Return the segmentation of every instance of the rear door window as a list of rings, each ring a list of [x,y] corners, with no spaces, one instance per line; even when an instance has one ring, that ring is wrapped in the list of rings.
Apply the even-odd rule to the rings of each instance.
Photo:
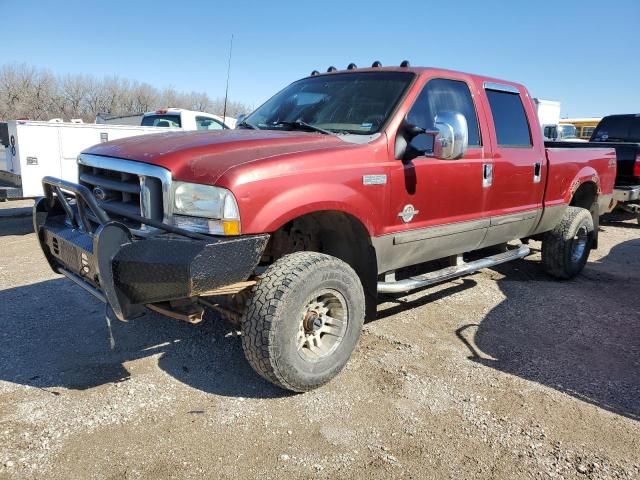
[[[605,117],[597,126],[592,136],[591,141],[602,142],[625,142],[640,143],[640,115],[621,115],[617,116]]]
[[[519,94],[505,91],[487,89],[486,92],[488,98],[496,132],[498,146],[503,147],[532,147],[532,142],[528,120]]]
[[[180,115],[173,114],[169,115],[156,114],[158,115],[149,115],[143,117],[141,125],[143,126],[166,127],[181,127],[181,120]]]

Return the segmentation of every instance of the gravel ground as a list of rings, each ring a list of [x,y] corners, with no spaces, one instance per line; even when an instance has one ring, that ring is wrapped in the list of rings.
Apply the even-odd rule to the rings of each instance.
[[[236,333],[212,315],[201,325],[193,326],[152,314],[132,322],[112,325],[113,350],[100,302],[49,270],[38,249],[29,218],[9,216],[29,204],[9,202],[0,206],[0,270],[0,478],[102,479],[121,478],[456,478],[640,478],[640,229],[635,222],[618,216],[609,218],[602,226],[601,243],[582,275],[568,283],[551,280],[540,271],[539,254],[407,296],[382,298],[378,320],[366,324],[359,346],[345,371],[329,385],[307,394],[291,395],[261,380],[247,365]]]

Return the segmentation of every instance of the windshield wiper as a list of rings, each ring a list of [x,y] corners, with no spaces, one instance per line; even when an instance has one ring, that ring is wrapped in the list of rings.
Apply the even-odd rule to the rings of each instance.
[[[291,129],[304,130],[308,130],[317,132],[328,135],[335,135],[335,132],[330,131],[316,126],[299,120],[292,122],[282,121],[278,121],[273,124],[276,125],[281,125],[286,127],[290,127]]]
[[[244,120],[239,123],[238,123],[237,127],[243,127],[255,130],[261,130],[257,126]]]

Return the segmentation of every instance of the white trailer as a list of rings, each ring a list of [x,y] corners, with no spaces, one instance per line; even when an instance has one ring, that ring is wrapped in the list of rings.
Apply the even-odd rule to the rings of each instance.
[[[539,122],[541,126],[548,125],[556,125],[560,122],[561,107],[561,103],[557,101],[546,100],[534,98],[534,102],[536,106]]]
[[[139,126],[129,126],[16,120],[8,122],[8,144],[4,158],[0,157],[0,200],[5,199],[43,196],[42,178],[49,175],[75,182],[79,181],[76,160],[80,152],[93,145],[103,142],[137,135],[167,132],[167,128]]]

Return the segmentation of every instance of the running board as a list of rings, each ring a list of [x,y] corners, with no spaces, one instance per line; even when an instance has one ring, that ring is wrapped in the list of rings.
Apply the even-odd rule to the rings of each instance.
[[[491,256],[460,265],[448,267],[437,271],[398,281],[378,282],[377,287],[378,293],[401,293],[450,280],[454,278],[473,273],[483,268],[487,268],[513,260],[520,259],[526,256],[530,253],[530,248],[526,245],[521,245],[519,248]]]

